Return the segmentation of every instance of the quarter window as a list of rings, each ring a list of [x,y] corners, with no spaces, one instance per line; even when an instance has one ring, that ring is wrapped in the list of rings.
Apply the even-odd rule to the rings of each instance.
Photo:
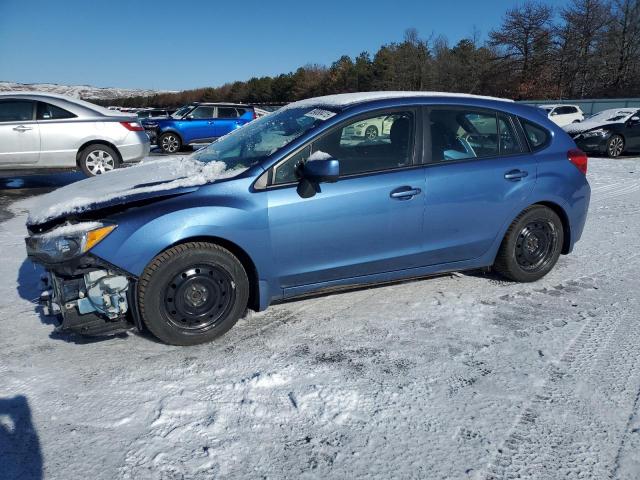
[[[42,102],[38,102],[37,111],[37,119],[40,120],[63,119],[73,118],[77,116],[70,112],[54,105]]]
[[[17,101],[6,101],[0,102],[0,122],[11,122],[28,121],[33,120],[33,102],[16,100]]]
[[[547,145],[549,138],[549,134],[546,130],[541,127],[534,124],[526,120],[521,119],[522,124],[528,141],[530,146],[533,151],[537,151],[543,148]]]

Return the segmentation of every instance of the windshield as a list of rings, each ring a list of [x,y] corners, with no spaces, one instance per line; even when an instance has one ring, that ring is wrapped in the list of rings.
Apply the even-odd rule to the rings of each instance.
[[[632,116],[636,112],[633,110],[606,110],[593,115],[587,119],[590,121],[593,121],[605,123],[609,122],[618,123],[622,123]]]
[[[311,107],[303,108],[285,108],[251,122],[192,154],[193,159],[203,162],[221,161],[225,163],[228,170],[244,168],[248,168],[259,163],[272,154],[302,135],[337,114],[328,110]]]
[[[176,119],[180,119],[193,107],[189,106],[184,106],[179,109],[171,115],[172,118]]]

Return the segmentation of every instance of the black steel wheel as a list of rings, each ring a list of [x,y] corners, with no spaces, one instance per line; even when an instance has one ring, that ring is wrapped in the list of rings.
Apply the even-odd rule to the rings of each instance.
[[[188,268],[174,276],[167,286],[164,293],[165,308],[168,314],[168,320],[175,328],[190,331],[205,331],[215,326],[220,319],[224,318],[232,306],[235,299],[235,287],[231,276],[225,271],[213,265],[199,264]]]
[[[138,304],[142,320],[151,333],[166,343],[176,345],[193,345],[210,341],[228,331],[246,310],[249,294],[249,281],[242,263],[228,250],[218,245],[204,242],[190,242],[173,247],[160,254],[147,266],[138,283]]]
[[[564,232],[562,222],[556,213],[551,209],[542,205],[533,205],[522,212],[512,223],[504,237],[493,266],[497,272],[512,280],[522,282],[530,282],[538,280],[548,273],[556,263],[561,252],[564,240]]]

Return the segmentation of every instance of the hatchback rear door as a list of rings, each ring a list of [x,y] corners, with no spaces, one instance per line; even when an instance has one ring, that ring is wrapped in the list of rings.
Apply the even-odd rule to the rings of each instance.
[[[509,116],[494,111],[467,107],[436,107],[428,109],[428,117],[425,144],[426,180],[425,237],[425,260],[430,265],[474,259],[487,252],[504,224],[512,218],[531,192],[536,181],[537,165],[514,119]]]
[[[14,99],[0,100],[0,166],[17,166],[38,163],[40,155],[40,133],[38,125],[35,119],[35,102],[30,100]]]

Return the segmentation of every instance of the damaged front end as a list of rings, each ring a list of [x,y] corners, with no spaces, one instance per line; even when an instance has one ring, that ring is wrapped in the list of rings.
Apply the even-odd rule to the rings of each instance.
[[[31,260],[44,266],[47,273],[42,277],[43,289],[40,300],[45,315],[58,317],[59,322],[57,331],[80,333],[84,335],[110,335],[140,326],[135,315],[135,292],[136,278],[112,265],[90,254],[89,250],[107,236],[117,226],[93,222],[68,224],[43,233],[35,233],[26,238],[27,254]]]

